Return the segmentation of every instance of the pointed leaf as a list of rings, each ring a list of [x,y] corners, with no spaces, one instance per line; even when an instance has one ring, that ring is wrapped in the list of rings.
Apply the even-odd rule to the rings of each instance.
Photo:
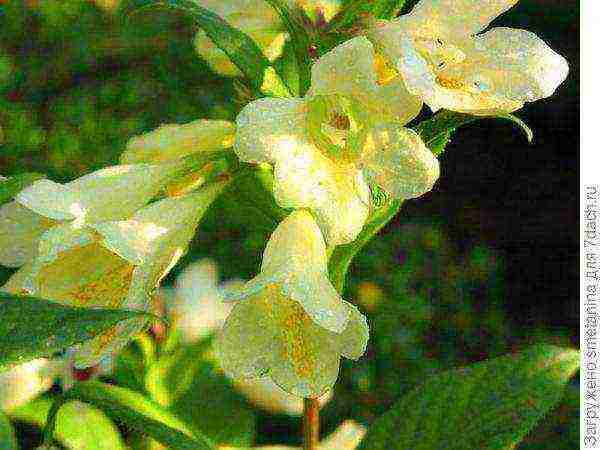
[[[53,419],[66,401],[73,399],[78,399],[102,409],[108,416],[124,424],[128,427],[152,438],[166,445],[170,448],[181,450],[215,450],[214,446],[208,439],[198,432],[192,430],[176,417],[154,402],[136,392],[127,389],[98,382],[91,381],[77,384],[53,405],[44,434],[46,442],[49,443],[51,437],[54,433],[54,424]]]
[[[445,110],[441,110],[430,119],[419,123],[415,129],[430,150],[437,156],[443,151],[453,135],[456,129],[460,127],[482,119],[503,119],[511,121],[520,127],[525,134],[530,144],[533,139],[533,134],[530,128],[520,119],[512,114],[508,114],[493,116],[477,116]]]
[[[31,297],[21,297],[0,293],[0,367],[15,363],[21,363],[35,358],[51,356],[73,345],[92,338],[109,329],[124,320],[135,318],[147,319],[156,317],[149,314],[137,311],[109,309],[96,309],[64,306],[60,304],[45,300]]]
[[[372,425],[366,437],[361,443],[359,450],[400,449],[423,450],[439,449],[452,450],[476,449],[511,450],[561,398],[566,383],[579,367],[579,351],[548,345],[536,345],[517,355],[505,356],[444,373],[432,378],[412,391]]]
[[[270,67],[270,63],[256,43],[245,33],[229,24],[218,15],[193,0],[134,0],[129,9],[134,12],[144,8],[156,6],[165,6],[185,12],[191,16],[197,24],[207,35],[231,60],[250,82],[257,93],[261,90],[266,70]]]
[[[116,426],[99,410],[86,404],[76,401],[65,404],[60,410],[56,419],[56,438],[69,449],[74,450],[125,450],[126,447]],[[53,402],[47,398],[41,398],[27,403],[10,412],[12,417],[21,421],[31,423],[41,427],[45,426]]]
[[[298,96],[302,96],[309,90],[311,78],[310,67],[311,63],[309,53],[309,49],[311,45],[311,38],[307,31],[306,25],[309,21],[301,8],[290,8],[289,2],[282,0],[266,0],[278,13],[287,29],[290,36],[296,59],[296,67],[298,71],[299,79],[299,89]],[[304,18],[304,25],[302,22]]]

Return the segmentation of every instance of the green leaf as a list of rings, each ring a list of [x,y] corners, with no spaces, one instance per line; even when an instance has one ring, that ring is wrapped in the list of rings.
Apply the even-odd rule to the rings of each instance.
[[[304,96],[310,87],[311,77],[311,73],[310,69],[311,63],[309,52],[312,40],[308,32],[305,24],[309,22],[301,8],[290,8],[289,3],[283,0],[266,0],[278,13],[290,36],[296,59],[296,67],[298,71],[299,79],[299,89],[298,96]]]
[[[136,318],[140,319],[157,318],[147,313],[127,310],[82,308],[66,306],[38,298],[13,296],[0,292],[0,355],[0,367],[15,363],[21,363],[40,357],[48,357],[73,345],[92,338],[109,329],[124,320]]]
[[[54,403],[44,432],[45,440],[49,441],[54,432],[53,417],[62,407],[64,403],[72,399],[77,399],[93,405],[104,411],[108,416],[134,430],[150,437],[166,445],[170,448],[181,450],[216,450],[213,444],[203,435],[187,426],[180,420],[154,402],[140,394],[123,388],[92,381],[77,384]]]
[[[430,119],[419,123],[415,129],[419,134],[428,148],[437,156],[444,150],[457,128],[482,119],[502,119],[511,121],[520,127],[525,134],[530,144],[533,139],[533,134],[530,128],[519,118],[511,114],[498,115],[494,116],[477,116],[445,110],[441,110]]]
[[[125,450],[126,447],[116,426],[98,409],[77,401],[72,401],[62,406],[56,418],[55,431],[57,439],[69,449],[74,450]],[[10,411],[10,415],[15,419],[42,427],[46,424],[53,402],[48,398],[39,398]]]
[[[444,373],[434,377],[412,391],[372,425],[358,450],[402,449],[421,450],[441,449],[450,450],[480,449],[497,450],[511,450],[553,406],[561,399],[565,385],[579,367],[579,351],[548,345],[536,345],[517,355],[505,356]]]
[[[43,178],[43,175],[38,173],[26,173],[22,174],[16,175],[0,182],[0,205],[12,200],[16,194],[39,179]]]
[[[14,431],[10,422],[4,413],[0,410],[0,449],[5,450],[18,450],[16,439],[14,433]]]
[[[157,363],[148,370],[146,381],[147,388],[157,401],[191,425],[200,427],[211,440],[219,445],[250,447],[254,441],[256,420],[253,410],[241,395],[236,392],[228,379],[222,375],[211,357],[213,340],[209,337],[196,343],[180,345],[168,354],[163,354]],[[235,411],[235,421],[231,420],[231,411]]]
[[[208,9],[201,6],[199,2],[191,0],[135,0],[129,9],[134,12],[144,8],[162,5],[188,13],[196,23],[208,36],[231,60],[250,82],[256,92],[261,91],[265,74],[270,65],[270,63],[256,43],[245,33],[229,24],[218,15]]]

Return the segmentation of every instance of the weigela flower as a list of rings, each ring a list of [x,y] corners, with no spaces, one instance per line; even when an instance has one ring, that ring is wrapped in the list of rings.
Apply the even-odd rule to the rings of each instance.
[[[110,167],[93,172],[63,185],[46,179],[37,181],[19,193],[12,202],[0,206],[0,264],[11,267],[18,267],[29,261],[36,255],[39,239],[46,232],[57,226],[66,226],[73,231],[84,228],[85,224],[126,218],[143,206],[157,194],[168,178],[170,170],[154,165],[139,164]]]
[[[53,233],[46,233],[40,241],[40,253],[33,261],[25,265],[11,277],[3,289],[9,293],[32,295],[72,306],[114,308],[148,311],[151,303],[150,297],[156,287],[185,251],[200,218],[219,191],[219,186],[212,186],[201,192],[176,198],[168,198],[152,204],[138,211],[126,220],[102,222],[90,225],[90,230],[74,233],[66,227],[56,227]],[[75,355],[75,367],[83,368],[95,365],[104,357],[122,348],[145,324],[145,319],[133,319],[122,323],[81,345]]]
[[[516,4],[518,0],[421,0],[409,14],[390,21],[383,21],[369,32],[372,40],[400,75],[410,93],[421,98],[434,112],[441,108],[478,115],[487,115],[510,112],[520,108],[526,103],[550,96],[565,79],[568,73],[568,64],[564,58],[553,51],[536,35],[525,30],[497,27],[480,34],[492,20]]]
[[[439,164],[415,132],[401,126],[416,116],[422,104],[408,93],[399,80],[379,79],[376,55],[370,42],[362,36],[347,41],[319,59],[312,68],[312,85],[307,97],[290,99],[276,98],[259,99],[246,106],[237,117],[237,131],[234,149],[240,160],[253,163],[271,163],[274,167],[274,195],[277,202],[283,207],[312,209],[329,245],[336,245],[352,241],[360,231],[370,212],[370,191],[367,183],[380,186],[396,199],[416,197],[430,190],[439,175]]]
[[[285,27],[276,11],[264,0],[197,0],[200,5],[214,12],[234,27],[242,31],[254,40],[269,60],[273,61],[282,55],[285,44],[289,37]],[[232,77],[241,76],[240,72],[225,53],[216,46],[203,30],[199,30],[194,39],[194,44],[197,52],[209,65],[216,72],[222,75]],[[290,6],[299,6],[312,16],[319,14],[325,21],[329,20],[336,14],[340,7],[340,0],[299,0],[288,2]]]
[[[261,272],[233,297],[241,299],[235,305],[218,337],[217,347],[224,371],[233,378],[249,378],[267,375],[287,392],[303,397],[316,397],[331,389],[337,378],[341,356],[357,360],[364,352],[368,338],[368,328],[365,317],[352,305],[341,298],[328,280],[326,248],[320,229],[308,211],[298,210],[289,215],[273,233],[264,252]]]
[[[150,132],[131,138],[128,142],[125,150],[119,159],[122,164],[150,163],[155,164],[175,160],[191,154],[229,148],[233,145],[235,130],[235,125],[230,121],[201,119],[184,124],[165,124]]]

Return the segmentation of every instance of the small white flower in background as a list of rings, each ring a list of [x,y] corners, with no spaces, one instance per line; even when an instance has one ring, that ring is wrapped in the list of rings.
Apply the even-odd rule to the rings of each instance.
[[[268,376],[285,391],[301,397],[318,397],[331,389],[337,379],[341,355],[356,360],[364,353],[368,338],[368,328],[365,317],[352,305],[341,298],[327,278],[327,259],[325,243],[319,227],[308,211],[298,210],[289,215],[277,228],[269,240],[263,256],[261,272],[240,291],[230,297],[240,299],[235,305],[218,337],[217,348],[223,368],[231,378],[240,379]]]
[[[222,326],[233,305],[229,302],[223,302],[222,293],[230,289],[238,288],[245,283],[241,280],[232,280],[220,283],[217,263],[209,259],[203,259],[199,261],[189,265],[177,276],[174,287],[169,294],[171,300],[166,304],[170,315],[174,318],[174,322],[177,328],[181,333],[184,342],[194,342],[210,335]]]
[[[234,149],[240,160],[252,163],[271,163],[274,167],[274,196],[280,206],[290,208],[308,208],[313,211],[329,245],[339,245],[354,240],[362,228],[370,212],[370,193],[368,184],[378,185],[395,198],[410,198],[417,197],[430,190],[439,176],[439,163],[415,132],[401,126],[418,113],[422,103],[407,93],[400,82],[379,82],[376,57],[372,44],[364,37],[356,37],[337,47],[317,61],[312,68],[312,86],[307,97],[294,99],[266,98],[252,102],[243,109],[237,119],[237,131]]]
[[[197,0],[199,4],[217,14],[231,25],[247,34],[255,41],[269,60],[273,61],[281,55],[288,37],[285,27],[276,11],[264,0]],[[225,53],[216,46],[203,30],[199,30],[194,39],[194,44],[197,52],[209,65],[216,72],[222,75],[232,77],[240,76],[241,74]],[[337,0],[299,0],[289,2],[291,7],[295,3],[310,15],[314,16],[318,14],[328,22],[339,10],[341,1]]]
[[[57,360],[51,360],[42,358],[33,360],[26,363],[20,364],[0,373],[0,411],[8,411],[21,405],[36,397],[50,388],[62,369],[62,363]]]
[[[61,184],[45,179],[37,181],[17,194],[14,201],[0,206],[0,264],[10,267],[19,267],[31,260],[37,254],[40,237],[49,230],[57,234],[67,233],[73,236],[88,233],[87,225],[102,221],[119,220],[127,217],[146,204],[158,193],[168,179],[170,172],[163,167],[154,165],[139,164],[108,167],[91,173],[65,184]]]
[[[537,35],[525,30],[497,27],[482,33],[492,20],[515,5],[518,0],[421,0],[410,13],[390,21],[382,21],[368,33],[376,46],[398,72],[410,93],[420,98],[435,112],[441,108],[478,115],[489,115],[514,111],[522,107],[525,103],[551,96],[559,85],[565,80],[569,69],[567,61],[549,47]]]
[[[333,433],[320,442],[317,448],[319,450],[355,450],[358,446],[366,434],[367,430],[365,427],[351,420],[347,420],[340,425]],[[282,446],[277,445],[275,446],[266,446],[256,447],[256,450],[300,450],[299,447]],[[232,447],[220,447],[219,450],[238,450]]]
[[[40,255],[13,275],[2,289],[10,293],[32,295],[75,306],[117,308],[146,311],[150,309],[150,295],[186,250],[200,218],[219,192],[221,187],[215,185],[198,193],[175,198],[166,198],[139,210],[130,219],[99,223],[91,225],[95,232],[73,234],[59,227],[50,236],[47,232],[40,243]],[[125,346],[131,338],[145,326],[145,319],[133,319],[121,323],[99,336],[78,346],[75,358],[75,367],[84,368],[96,365],[103,358]]]

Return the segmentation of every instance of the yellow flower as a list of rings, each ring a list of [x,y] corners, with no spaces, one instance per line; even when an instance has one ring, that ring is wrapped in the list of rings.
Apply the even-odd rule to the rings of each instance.
[[[565,79],[569,70],[567,61],[551,49],[536,35],[524,30],[499,27],[483,32],[492,20],[516,4],[518,0],[421,0],[409,14],[388,22],[384,21],[370,31],[370,37],[379,49],[401,76],[409,92],[419,97],[434,111],[441,108],[478,115],[489,115],[517,110],[526,103],[550,96]]]
[[[401,126],[418,114],[421,103],[407,93],[400,80],[379,81],[375,53],[370,42],[364,36],[350,40],[320,58],[312,68],[312,85],[307,97],[294,99],[266,98],[251,103],[242,110],[237,119],[237,131],[234,150],[241,160],[253,163],[271,163],[274,167],[274,193],[276,200],[282,207],[309,208],[314,212],[329,245],[336,245],[353,241],[368,218],[370,207],[370,194],[368,184],[377,184],[395,198],[409,198],[418,196],[430,190],[439,175],[439,164],[416,133]]]
[[[143,206],[156,195],[166,181],[170,172],[163,167],[140,164],[109,167],[86,175],[63,185],[45,179],[37,181],[19,193],[12,202],[0,206],[0,264],[11,267],[18,267],[29,261],[36,255],[39,239],[45,232],[57,226],[70,228],[74,234],[77,229],[83,229],[84,225],[100,221],[115,220],[127,217]]]
[[[185,251],[200,218],[220,190],[217,185],[198,193],[158,201],[138,211],[127,220],[110,221],[91,224],[87,230],[80,230],[76,233],[66,227],[58,227],[41,237],[39,255],[14,274],[2,289],[10,293],[32,295],[72,306],[115,308],[148,311],[150,303],[150,296],[161,280],[170,270]],[[121,324],[81,345],[75,355],[75,367],[80,368],[96,365],[103,357],[122,348],[145,324],[144,320],[136,319]]]
[[[304,397],[317,397],[330,389],[336,381],[341,356],[357,360],[364,352],[368,338],[368,328],[365,317],[352,305],[341,298],[327,278],[327,260],[325,243],[319,228],[308,211],[300,210],[294,212],[280,224],[271,237],[265,250],[260,274],[245,285],[243,289],[231,297],[240,299],[235,305],[218,337],[217,346],[224,371],[233,378],[250,378],[267,375],[287,392]]]

